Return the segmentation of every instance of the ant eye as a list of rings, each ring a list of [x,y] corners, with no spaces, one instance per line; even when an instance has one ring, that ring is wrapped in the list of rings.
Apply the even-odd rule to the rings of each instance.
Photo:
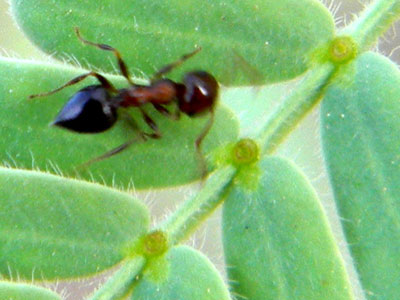
[[[216,101],[219,86],[215,78],[210,74],[204,71],[195,71],[186,74],[183,81],[185,88],[179,98],[179,106],[180,110],[190,116],[196,115],[204,112],[211,111]]]
[[[109,101],[110,96],[106,90],[100,85],[91,85],[77,92],[66,104],[57,116],[52,124],[72,131],[83,133],[97,133],[108,129],[117,121],[117,115],[115,107],[111,106]]]

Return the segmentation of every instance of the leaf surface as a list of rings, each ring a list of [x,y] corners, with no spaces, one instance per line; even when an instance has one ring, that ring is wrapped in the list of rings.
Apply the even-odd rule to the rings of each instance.
[[[298,169],[285,159],[274,157],[270,157],[262,160],[259,167],[261,175],[256,189],[250,190],[239,185],[234,188],[225,200],[223,212],[223,239],[228,275],[234,294],[239,295],[245,299],[259,300],[278,299],[337,299],[346,300],[353,299],[351,289],[341,256],[335,242],[324,212],[313,189]]]
[[[396,65],[387,58],[370,52],[362,55],[351,66],[353,71],[330,86],[322,105],[322,128],[324,152],[335,197],[349,246],[364,290],[368,299],[400,299],[400,151],[400,73]]]
[[[171,1],[155,0],[104,0],[100,1],[54,0],[38,0],[32,1],[12,0],[12,11],[19,25],[30,39],[43,50],[61,59],[73,57],[85,65],[89,64],[108,72],[115,71],[112,54],[80,44],[72,29],[77,26],[81,28],[83,36],[91,41],[108,44],[120,50],[128,65],[136,76],[144,74],[151,76],[156,70],[200,46],[203,50],[175,73],[171,78],[180,79],[183,72],[189,69],[204,69],[214,74],[219,82],[226,84],[249,84],[261,78],[261,82],[275,82],[293,78],[304,72],[315,49],[333,38],[334,24],[332,16],[320,2],[315,0],[281,0],[223,1],[175,0]]]
[[[42,280],[56,279],[90,275],[115,265],[124,258],[126,249],[140,236],[147,232],[149,224],[149,214],[143,204],[128,194],[99,185],[32,171],[0,168],[0,274],[7,278],[16,278]]]
[[[28,300],[26,299],[33,300],[61,300],[61,297],[55,293],[47,289],[37,286],[19,283],[4,282],[0,282],[0,299],[7,300]]]

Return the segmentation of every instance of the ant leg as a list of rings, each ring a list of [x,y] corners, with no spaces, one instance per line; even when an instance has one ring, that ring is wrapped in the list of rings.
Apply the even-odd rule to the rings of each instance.
[[[203,48],[199,47],[193,51],[189,53],[182,56],[176,61],[163,67],[152,76],[151,82],[153,82],[158,79],[159,79],[187,60],[199,52]]]
[[[153,131],[151,134],[143,132],[142,134],[149,138],[158,139],[162,136],[157,125],[156,124],[146,112],[140,107],[138,107],[142,114],[142,116],[146,123]]]
[[[78,38],[82,43],[96,47],[102,50],[111,51],[113,52],[115,57],[116,57],[120,70],[122,74],[132,86],[134,84],[130,78],[127,66],[126,65],[121,56],[120,52],[116,49],[110,46],[105,44],[95,43],[82,38],[78,27],[75,27],[75,32]]]
[[[178,120],[180,117],[180,113],[179,109],[176,109],[175,112],[172,113],[167,109],[163,106],[159,104],[153,103],[152,102],[153,107],[159,112],[163,115],[173,120]]]
[[[31,99],[39,97],[43,97],[51,95],[67,87],[78,83],[82,81],[86,78],[90,76],[96,77],[97,79],[100,83],[102,87],[109,91],[113,92],[117,92],[117,90],[106,78],[99,74],[95,72],[89,72],[84,74],[83,74],[74,78],[65,84],[58,88],[49,92],[32,95],[29,96],[29,99]]]
[[[204,179],[207,173],[207,168],[206,161],[204,155],[201,150],[201,146],[202,142],[209,132],[213,124],[215,115],[214,114],[214,110],[210,110],[210,117],[203,129],[202,131],[196,139],[195,144],[196,151],[199,158],[202,179]]]
[[[134,120],[126,111],[123,115],[124,118],[134,131],[138,131],[138,136],[134,137],[123,144],[109,151],[82,164],[77,167],[80,168],[85,168],[94,163],[108,158],[122,152],[135,142],[141,141],[145,141],[149,138],[157,139],[161,137],[161,134],[157,126],[153,120],[147,114],[143,109],[139,107],[140,110],[145,121],[148,125],[154,132],[153,134],[146,133],[140,130],[137,124]]]
[[[126,149],[131,145],[136,142],[140,141],[144,142],[147,140],[147,136],[142,132],[140,131],[139,127],[132,117],[126,112],[124,110],[122,116],[127,123],[131,128],[133,131],[138,132],[138,135],[119,146],[115,148],[110,150],[105,153],[86,162],[78,166],[78,168],[85,168],[92,164],[106,159],[119,153],[120,153]]]
[[[77,167],[82,168],[83,168],[87,167],[92,164],[96,162],[104,160],[121,152],[126,149],[131,145],[136,142],[142,140],[142,139],[141,135],[140,137],[136,137],[113,149],[109,151],[82,164]]]
[[[143,116],[147,124],[154,130],[154,134],[149,134],[144,132],[140,130],[137,124],[134,120],[128,113],[124,112],[123,116],[132,129],[134,131],[138,131],[138,136],[111,150],[98,157],[92,159],[84,164],[85,167],[95,162],[103,160],[121,152],[126,149],[132,144],[138,141],[143,141],[143,142],[147,140],[147,138],[152,138],[156,139],[162,137],[155,122],[140,108]]]

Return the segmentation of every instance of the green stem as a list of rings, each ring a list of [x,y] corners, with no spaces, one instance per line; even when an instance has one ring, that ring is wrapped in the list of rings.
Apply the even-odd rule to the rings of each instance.
[[[281,104],[271,116],[265,125],[257,141],[262,149],[262,153],[267,154],[273,153],[279,145],[296,126],[301,120],[318,102],[322,95],[323,88],[329,80],[335,69],[333,65],[329,63],[327,63],[312,69],[287,98]]]
[[[176,245],[191,233],[206,217],[212,213],[215,209],[223,200],[223,196],[227,186],[229,185],[236,171],[233,166],[227,166],[216,171],[210,175],[204,186],[197,195],[187,201],[171,215],[165,223],[161,226],[161,230],[165,231],[168,236],[168,241],[170,246]]]
[[[377,0],[367,7],[360,16],[351,24],[342,30],[341,34],[351,36],[358,46],[360,53],[369,49],[377,40],[382,34],[384,34],[394,21],[400,17],[400,0]]]
[[[123,262],[121,268],[117,270],[101,288],[95,292],[95,294],[89,300],[113,300],[122,299],[125,295],[132,287],[135,280],[142,270],[146,262],[145,258],[140,256],[136,256]]]

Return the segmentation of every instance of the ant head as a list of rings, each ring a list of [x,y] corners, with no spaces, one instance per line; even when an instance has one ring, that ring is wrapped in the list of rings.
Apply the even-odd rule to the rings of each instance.
[[[183,85],[178,92],[178,103],[180,111],[185,113],[190,116],[198,115],[204,112],[212,110],[216,101],[219,87],[217,82],[215,78],[210,74],[204,71],[195,71],[186,74],[183,81]]]
[[[81,133],[96,133],[104,131],[110,128],[117,121],[117,115],[115,106],[112,106],[110,102],[110,95],[106,89],[100,85],[93,85],[84,88],[77,92],[65,105],[56,118],[52,125],[54,125],[73,131]]]

